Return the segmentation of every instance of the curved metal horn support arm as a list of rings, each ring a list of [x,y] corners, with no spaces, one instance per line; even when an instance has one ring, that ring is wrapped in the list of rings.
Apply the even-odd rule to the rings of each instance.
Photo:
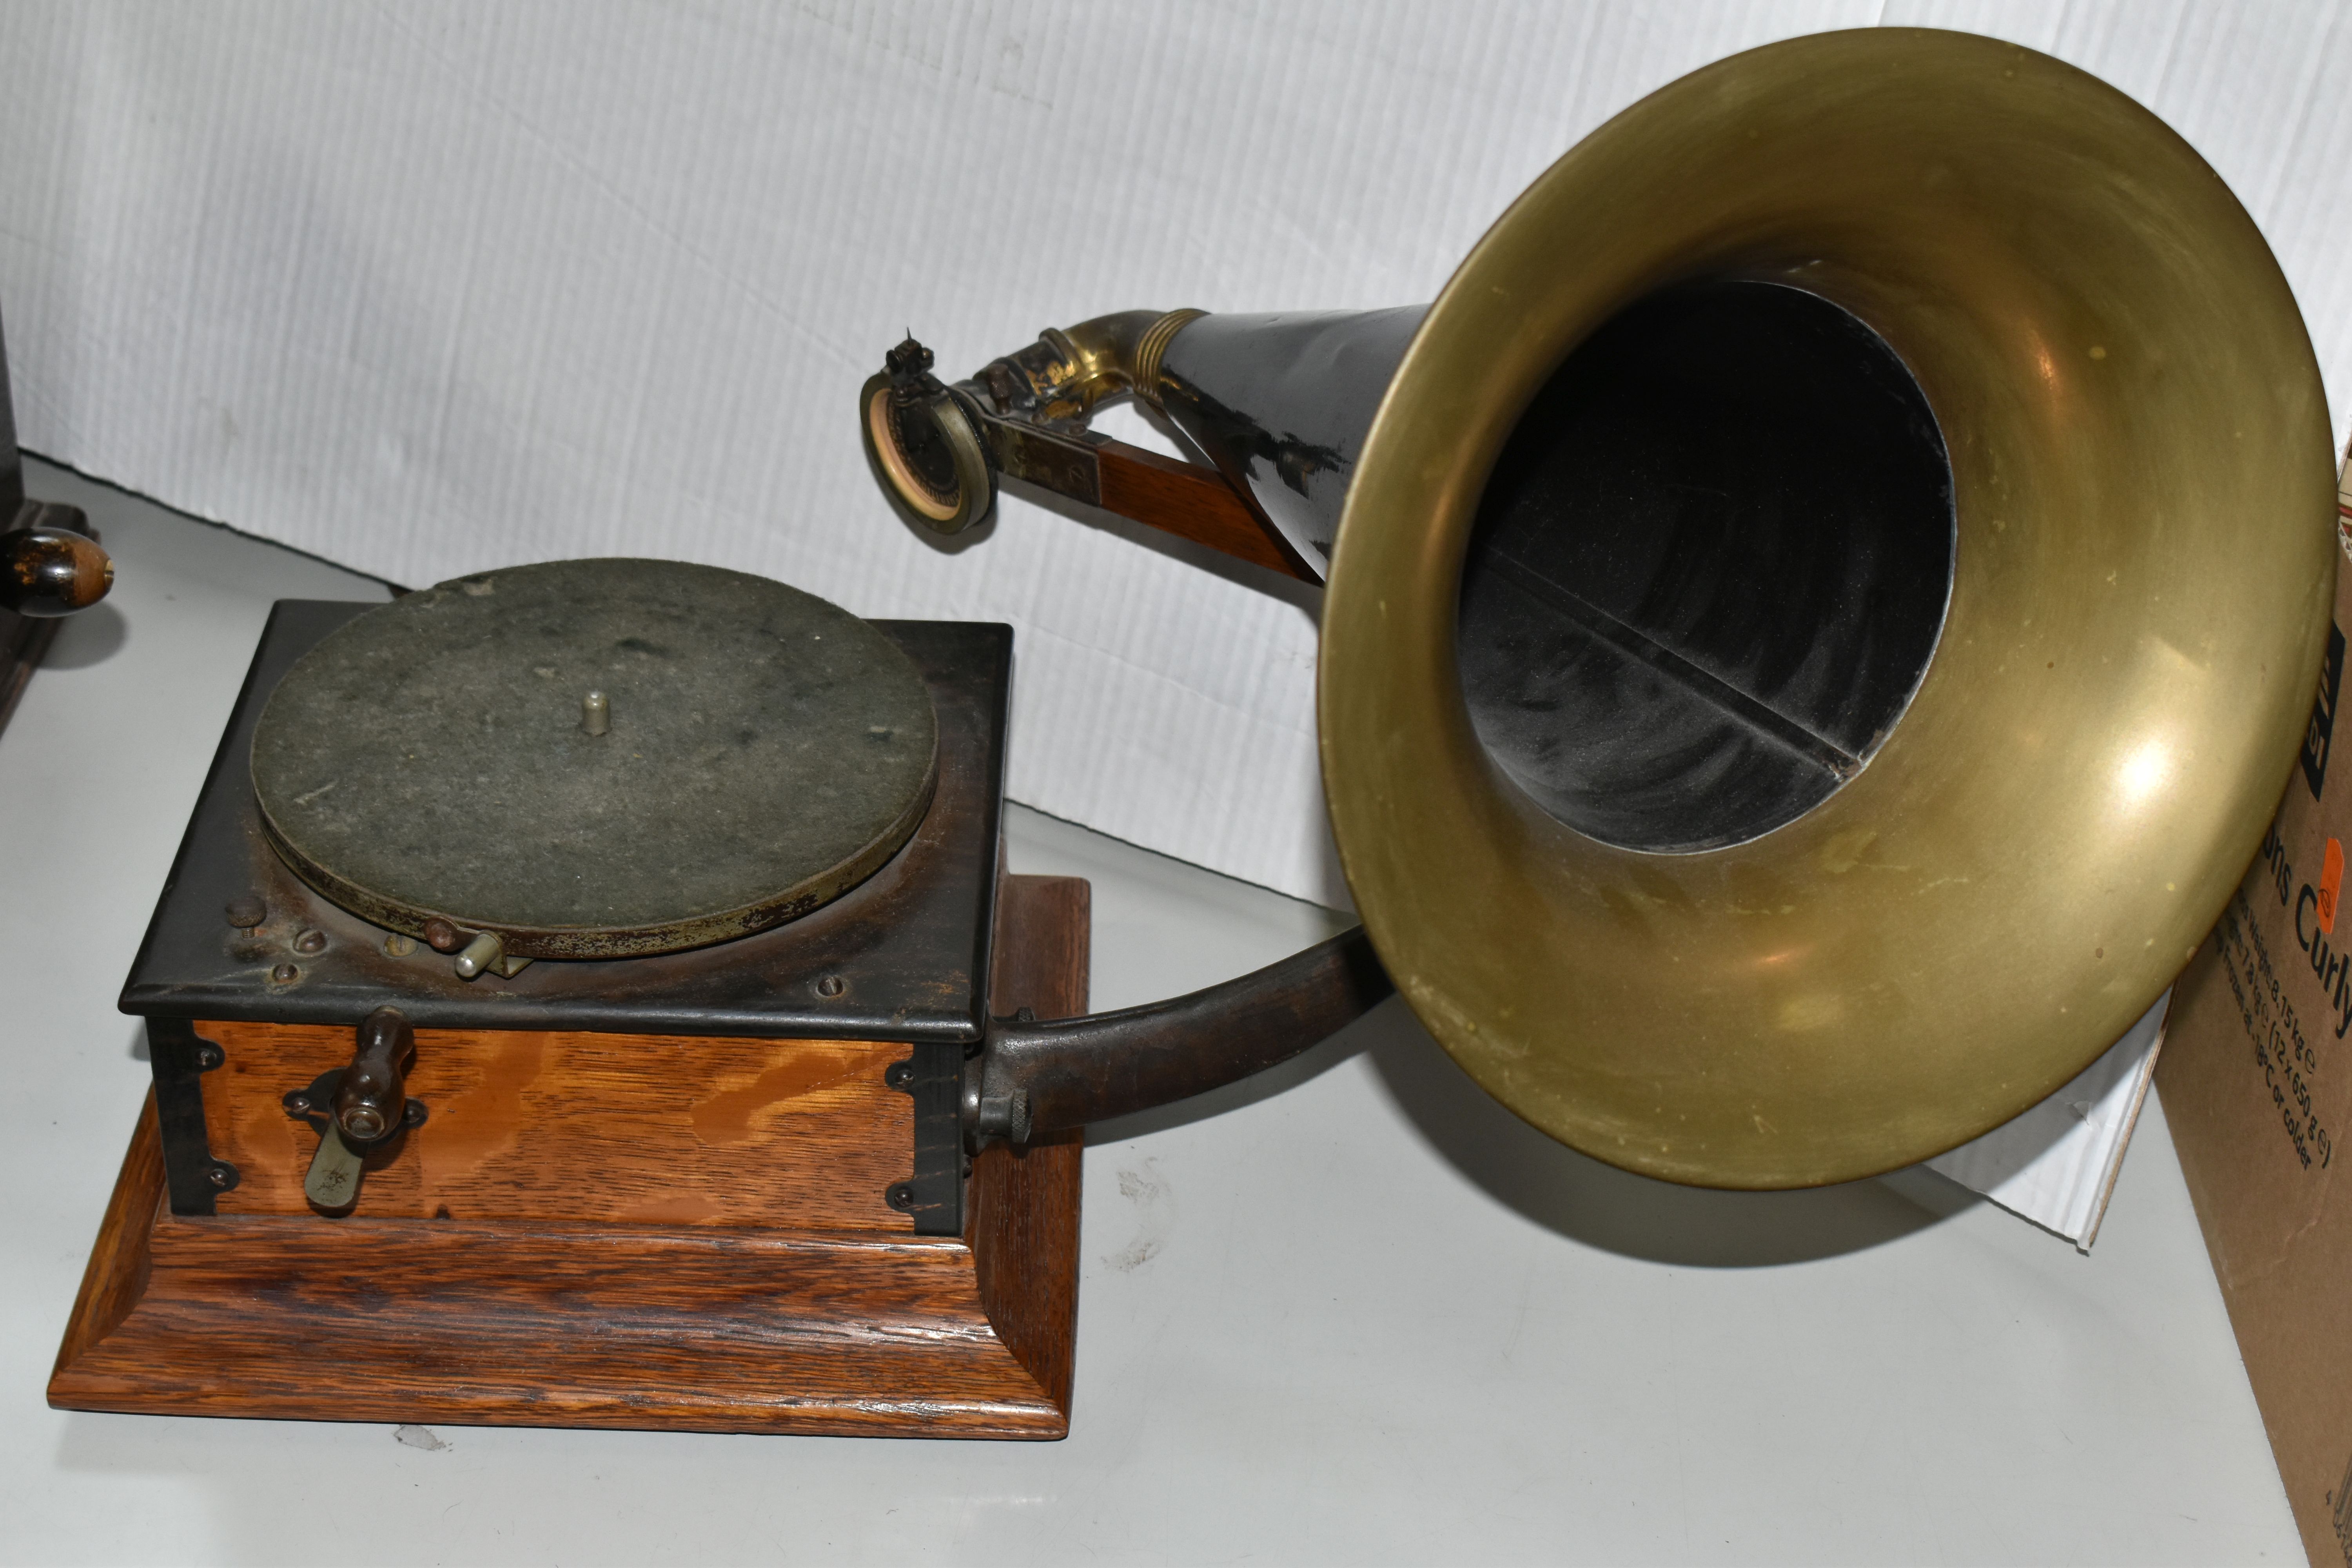
[[[984,1049],[966,1066],[961,1113],[968,1143],[975,1149],[1000,1139],[1022,1144],[1037,1135],[1087,1124],[1175,1101],[1231,1083],[1287,1060],[1323,1040],[1390,994],[1393,986],[1360,927],[1253,973],[1191,994],[1127,1010],[1043,1022],[1019,1018],[992,1020]]]

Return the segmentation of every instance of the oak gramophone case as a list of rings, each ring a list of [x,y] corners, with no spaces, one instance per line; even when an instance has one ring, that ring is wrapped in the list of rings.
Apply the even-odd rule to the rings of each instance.
[[[86,1408],[323,1418],[1053,1436],[1066,1429],[1080,1153],[1071,1135],[966,1155],[955,1085],[991,1005],[1055,1016],[1084,1010],[1086,886],[998,873],[1009,629],[986,624],[863,623],[783,586],[708,568],[626,561],[523,568],[451,584],[383,606],[287,601],[273,613],[122,1002],[146,1019],[154,1080],[49,1389],[53,1403]],[[348,1079],[390,1070],[374,1141],[350,1150]],[[667,929],[680,911],[748,934]],[[803,829],[777,843],[769,816]]]

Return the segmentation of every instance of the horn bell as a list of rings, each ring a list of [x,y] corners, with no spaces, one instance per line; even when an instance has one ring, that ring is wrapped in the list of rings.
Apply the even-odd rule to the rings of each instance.
[[[1430,309],[1378,408],[1349,485],[1322,615],[1318,723],[1329,814],[1345,871],[1376,948],[1413,1010],[1473,1079],[1544,1132],[1616,1166],[1685,1184],[1761,1189],[1833,1183],[1913,1163],[1980,1134],[2053,1092],[2116,1040],[2170,983],[2230,899],[2289,778],[2328,628],[2336,559],[2329,426],[2318,370],[2289,287],[2250,217],[2189,145],[2120,91],[2031,49],[1954,33],[1874,28],[1773,44],[1702,69],[1628,109],[1551,166],[1481,240]],[[1683,285],[1728,281],[1794,287],[1851,312],[1901,359],[1932,412],[1949,463],[1949,589],[1916,692],[1820,800],[1769,829],[1671,852],[1607,841],[1562,819],[1486,744],[1465,693],[1465,569],[1497,460],[1570,354],[1630,307]]]

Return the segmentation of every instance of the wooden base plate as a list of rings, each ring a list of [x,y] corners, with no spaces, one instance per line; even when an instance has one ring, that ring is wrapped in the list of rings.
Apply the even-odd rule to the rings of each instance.
[[[167,1213],[152,1100],[142,1114],[47,1387],[54,1406],[122,1412],[343,1420],[1047,1439],[1066,1434],[1070,1404],[1082,1151],[1077,1139],[983,1152],[972,1164],[965,1237],[935,1238],[871,1231],[260,1215],[176,1217]],[[1001,893],[993,1006],[1058,1016],[1085,1011],[1089,890],[1082,879],[1012,877]]]

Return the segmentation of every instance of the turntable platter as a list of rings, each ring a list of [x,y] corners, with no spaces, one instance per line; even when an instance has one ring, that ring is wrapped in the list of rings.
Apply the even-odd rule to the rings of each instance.
[[[359,616],[299,661],[271,695],[254,735],[250,773],[264,829],[286,861],[321,894],[363,918],[408,935],[495,932],[510,958],[605,958],[677,951],[750,933],[807,912],[854,887],[888,859],[921,821],[935,779],[936,724],[924,682],[906,655],[866,623],[809,594],[745,574],[670,562],[593,559],[517,567],[447,583]]]

